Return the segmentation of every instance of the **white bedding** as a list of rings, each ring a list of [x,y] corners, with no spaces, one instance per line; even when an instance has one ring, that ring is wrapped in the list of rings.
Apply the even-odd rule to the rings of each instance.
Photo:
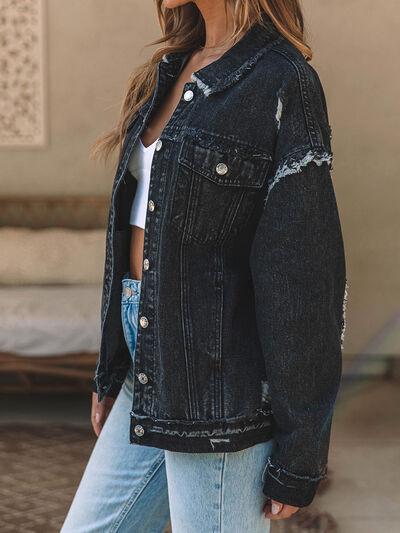
[[[101,285],[59,285],[57,286],[0,286],[0,352],[9,352],[26,356],[58,355],[75,352],[97,352],[100,344],[100,319]]]

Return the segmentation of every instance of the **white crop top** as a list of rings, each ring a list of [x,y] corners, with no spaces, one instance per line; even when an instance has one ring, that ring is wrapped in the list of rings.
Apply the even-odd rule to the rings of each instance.
[[[158,139],[148,147],[145,147],[139,137],[132,151],[128,164],[129,171],[137,181],[137,186],[135,196],[131,206],[130,219],[130,224],[144,229],[147,208],[147,204],[149,188],[150,176],[152,161],[154,152]]]

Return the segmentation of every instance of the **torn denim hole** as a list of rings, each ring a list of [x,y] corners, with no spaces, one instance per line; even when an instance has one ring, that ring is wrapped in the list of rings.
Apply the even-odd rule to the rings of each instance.
[[[268,403],[271,401],[271,397],[269,393],[269,385],[267,381],[263,380],[261,380],[261,398],[262,404],[267,403]]]
[[[333,157],[333,153],[320,149],[310,150],[299,160],[293,158],[295,156],[289,156],[286,160],[281,163],[269,185],[267,193],[264,199],[264,205],[265,205],[272,189],[281,179],[287,176],[301,172],[303,167],[305,167],[312,162],[319,166],[320,166],[326,161],[331,169]]]
[[[256,421],[249,423],[242,427],[229,427],[225,429],[208,429],[188,430],[184,429],[180,430],[172,429],[155,425],[151,426],[151,431],[154,433],[179,437],[190,438],[196,438],[203,437],[216,440],[223,438],[230,438],[225,435],[242,435],[250,431],[254,431],[269,427],[271,426],[271,420],[269,416],[268,418],[260,421]],[[265,413],[260,411],[257,415]],[[215,434],[215,438],[211,436]],[[222,435],[219,438],[218,435]]]
[[[262,471],[261,478],[262,483],[265,483],[265,476],[267,471],[268,465],[268,461]]]
[[[214,451],[215,447],[215,444],[222,443],[220,442],[225,442],[229,443],[230,441],[230,439],[228,438],[210,438],[209,440],[211,445]]]
[[[346,327],[347,323],[346,316],[346,312],[348,297],[348,288],[349,286],[347,278],[345,282],[345,287],[343,299],[342,314],[342,318],[341,339],[341,348],[343,351]]]
[[[285,483],[284,483],[280,480],[278,476],[276,476],[272,473],[267,465],[268,468],[267,469],[269,475],[276,481],[281,485],[287,487],[285,488],[290,488],[294,489],[298,488],[294,485],[292,485]],[[264,476],[264,482],[265,480],[265,474]]]
[[[279,95],[278,98],[278,100],[276,113],[275,117],[277,124],[277,130],[279,131],[281,123],[281,120],[283,108],[283,104],[282,100]]]
[[[314,476],[299,475],[288,471],[282,467],[272,463],[270,457],[268,457],[266,468],[269,475],[276,481],[283,486],[290,488],[298,488],[297,485],[289,484],[290,479],[294,483],[299,482],[303,482],[316,483],[325,478],[327,473],[327,468],[325,467],[321,474]]]
[[[201,80],[193,73],[191,75],[191,81],[196,82],[196,83],[199,88],[203,92],[205,96],[209,96],[211,92],[211,88],[207,85]]]

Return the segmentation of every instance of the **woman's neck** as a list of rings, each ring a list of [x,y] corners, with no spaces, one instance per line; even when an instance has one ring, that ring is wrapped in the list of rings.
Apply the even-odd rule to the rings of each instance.
[[[231,38],[234,26],[233,12],[229,4],[225,8],[225,2],[221,1],[213,2],[197,0],[196,4],[202,15],[205,22],[206,36],[204,46],[200,47],[199,55],[206,57],[220,56],[234,44]]]

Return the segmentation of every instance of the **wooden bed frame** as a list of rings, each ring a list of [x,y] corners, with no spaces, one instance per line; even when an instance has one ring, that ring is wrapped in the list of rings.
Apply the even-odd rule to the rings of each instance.
[[[0,352],[0,393],[54,393],[89,392],[98,353],[82,353],[37,357],[24,356],[11,353]],[[40,196],[34,197],[16,196],[0,197],[0,226],[33,228],[62,227],[73,229],[93,229],[106,227],[108,204],[108,198],[103,196]]]

